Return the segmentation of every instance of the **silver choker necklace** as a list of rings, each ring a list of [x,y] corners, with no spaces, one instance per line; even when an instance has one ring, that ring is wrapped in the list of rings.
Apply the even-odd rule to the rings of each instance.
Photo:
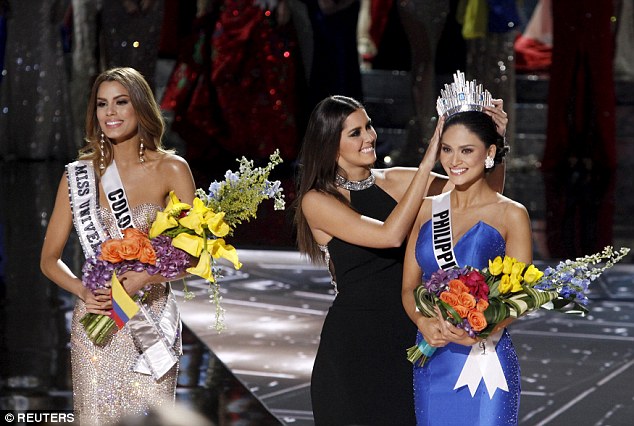
[[[357,191],[364,190],[374,185],[376,179],[372,171],[369,176],[363,180],[357,181],[350,181],[338,174],[336,175],[335,182],[336,186],[341,187],[347,190],[352,191]]]

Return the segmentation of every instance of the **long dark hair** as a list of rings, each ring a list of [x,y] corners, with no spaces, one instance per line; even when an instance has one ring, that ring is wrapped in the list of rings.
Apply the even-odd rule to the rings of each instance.
[[[492,145],[496,146],[496,153],[494,159],[494,165],[501,163],[504,157],[509,150],[509,147],[505,145],[503,137],[498,134],[496,125],[492,118],[488,115],[482,112],[474,111],[467,111],[458,113],[449,117],[445,123],[443,128],[443,132],[455,125],[463,125],[472,133],[476,135],[485,145],[487,149]],[[492,168],[486,169],[487,173],[494,169]]]
[[[349,204],[347,200],[337,189],[334,182],[338,169],[337,161],[344,122],[349,115],[358,110],[364,108],[360,102],[352,98],[341,96],[331,96],[321,101],[312,111],[299,155],[299,167],[296,181],[297,189],[297,196],[294,203],[295,213],[294,220],[297,230],[297,241],[300,252],[305,253],[314,262],[323,262],[323,258],[304,215],[301,207],[303,196],[311,190],[316,190],[333,196],[344,203]]]
[[[131,103],[136,114],[139,125],[138,134],[143,140],[145,148],[149,150],[163,152],[174,152],[163,148],[162,139],[165,129],[165,125],[160,108],[149,85],[145,79],[136,69],[128,67],[119,67],[102,72],[96,79],[92,88],[87,108],[85,127],[87,145],[80,150],[79,159],[92,160],[96,170],[99,170],[98,164],[100,155],[100,137],[101,131],[96,113],[97,105],[97,95],[100,85],[104,82],[114,81],[119,83],[128,91]],[[108,138],[104,137],[107,142],[104,147],[105,165],[109,165],[113,158],[113,151],[112,146]]]

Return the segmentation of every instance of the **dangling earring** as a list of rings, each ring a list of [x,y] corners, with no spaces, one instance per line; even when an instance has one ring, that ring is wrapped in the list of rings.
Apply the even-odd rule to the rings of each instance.
[[[100,137],[100,159],[99,166],[100,170],[104,170],[105,168],[105,136],[102,130]]]
[[[489,156],[487,156],[484,163],[486,169],[491,169],[494,165],[494,161],[493,157]]]
[[[140,163],[144,163],[145,160],[144,155],[144,147],[143,140],[141,137],[140,141],[139,152],[139,161]]]

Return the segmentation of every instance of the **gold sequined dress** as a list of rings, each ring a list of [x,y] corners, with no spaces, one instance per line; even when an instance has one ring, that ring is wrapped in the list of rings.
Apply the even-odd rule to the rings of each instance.
[[[141,374],[133,371],[139,354],[127,325],[116,333],[104,347],[94,345],[88,338],[80,321],[86,312],[84,303],[78,298],[74,311],[71,330],[71,354],[74,408],[82,426],[106,425],[120,419],[127,414],[143,414],[151,406],[174,403],[178,363],[167,373],[157,381],[150,375]],[[154,284],[143,302],[153,315],[159,316],[165,306],[170,289],[168,285]],[[144,204],[131,209],[135,227],[146,232],[157,211],[162,210],[159,206]],[[115,231],[114,217],[106,208],[100,208],[100,214],[102,223],[108,234],[112,235]],[[174,345],[175,353],[180,354],[180,334]]]

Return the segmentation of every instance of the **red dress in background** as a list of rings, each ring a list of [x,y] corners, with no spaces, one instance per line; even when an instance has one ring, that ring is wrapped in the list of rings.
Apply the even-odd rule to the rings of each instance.
[[[198,19],[194,24],[193,34],[171,76],[161,103],[163,109],[173,111],[175,115],[172,129],[181,135],[187,144],[187,157],[196,160],[212,159],[219,151],[251,158],[267,158],[277,147],[285,160],[293,160],[297,153],[298,140],[296,120],[297,109],[296,86],[297,40],[292,24],[277,25],[273,12],[259,8],[250,0],[226,0],[218,11]]]

